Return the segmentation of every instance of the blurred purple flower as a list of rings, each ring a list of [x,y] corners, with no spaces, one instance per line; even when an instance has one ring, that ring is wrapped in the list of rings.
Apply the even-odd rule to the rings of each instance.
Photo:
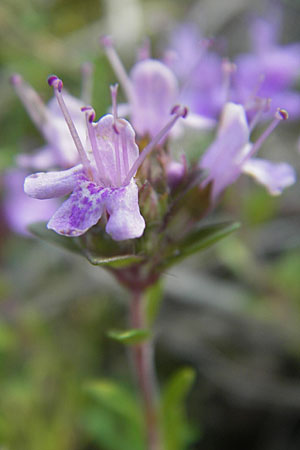
[[[4,176],[5,194],[3,200],[3,206],[5,218],[8,225],[14,232],[31,238],[32,236],[27,229],[27,226],[35,222],[48,220],[58,207],[58,201],[54,199],[51,199],[44,202],[40,202],[25,195],[23,187],[26,174],[26,172],[19,169],[7,171]]]
[[[136,132],[142,136],[148,135],[153,138],[168,121],[171,108],[178,103],[180,98],[178,82],[172,70],[165,64],[159,60],[153,59],[143,52],[144,59],[136,63],[128,76],[114,48],[111,40],[107,35],[101,38],[101,43],[127,97],[128,104],[124,105],[122,110],[125,114],[129,114],[133,126]],[[199,128],[211,128],[215,125],[215,121],[206,117],[196,114],[190,113],[184,125]],[[178,126],[177,132],[181,129]]]
[[[169,45],[170,49],[167,56],[170,66],[181,82],[182,87],[181,89],[180,100],[184,103],[188,105],[192,112],[202,115],[209,118],[217,118],[224,104],[228,98],[229,92],[230,78],[233,67],[216,52],[211,50],[214,40],[203,38],[196,24],[192,23],[185,23],[176,28],[172,34]]]
[[[250,134],[253,128],[248,124],[244,106],[230,102],[225,105],[221,118],[216,139],[206,151],[200,161],[199,166],[208,171],[208,176],[203,184],[205,186],[212,181],[212,198],[214,202],[220,194],[226,187],[235,182],[242,172],[246,173],[254,177],[256,181],[265,186],[271,195],[279,195],[285,187],[292,185],[295,181],[296,177],[295,170],[288,163],[273,163],[263,159],[253,158],[265,140],[275,128],[281,120],[287,118],[287,113],[283,110],[278,110],[274,119],[272,122],[253,145],[250,141]]]
[[[299,117],[300,113],[300,94],[293,89],[295,83],[300,74],[300,43],[296,43],[282,46],[277,43],[279,27],[277,22],[273,20],[266,20],[261,17],[252,22],[251,30],[252,53],[244,54],[239,56],[236,61],[237,69],[234,79],[235,100],[245,105],[247,110],[252,108],[255,97],[268,98],[272,99],[270,113],[274,113],[278,107],[286,109],[292,119]]]
[[[22,154],[18,156],[17,162],[20,167],[34,169],[46,169],[52,167],[59,167],[68,168],[79,162],[78,155],[63,116],[57,105],[56,99],[52,98],[46,106],[33,88],[23,80],[21,76],[17,74],[11,77],[11,82],[14,87],[16,92],[24,105],[31,118],[47,142],[46,146],[39,149],[33,154]],[[82,101],[66,93],[65,100],[76,127],[81,138],[85,140],[85,120],[80,110],[83,105]]]
[[[22,79],[20,75],[16,74],[11,77],[12,85],[33,121],[47,142],[47,145],[32,154],[22,154],[17,156],[17,163],[20,168],[6,173],[4,180],[6,195],[4,199],[4,210],[8,224],[15,232],[26,235],[30,235],[26,228],[29,224],[39,221],[48,221],[61,202],[52,199],[41,203],[36,200],[25,195],[23,187],[25,177],[30,169],[37,169],[41,170],[56,167],[68,168],[79,162],[78,154],[60,109],[55,98],[52,98],[46,106],[34,89]],[[84,102],[66,93],[65,100],[80,137],[85,138],[85,121],[80,109]],[[86,62],[82,67],[83,75],[82,90],[83,97],[88,98],[91,85],[92,66]]]
[[[160,141],[164,139],[179,117],[186,115],[186,110],[177,108],[174,116],[169,122],[143,151],[139,156],[139,150],[135,142],[135,133],[129,122],[117,117],[116,87],[112,87],[113,114],[107,114],[94,124],[95,112],[91,107],[82,108],[85,113],[88,138],[87,151],[83,146],[62,96],[62,81],[55,76],[51,76],[48,83],[53,86],[58,103],[64,116],[81,159],[81,164],[67,170],[58,172],[39,173],[26,177],[24,189],[29,196],[40,199],[54,198],[66,195],[72,192],[71,196],[67,199],[51,218],[47,226],[58,233],[69,236],[80,236],[99,221],[105,211],[109,214],[106,226],[106,231],[116,241],[140,237],[143,233],[146,224],[140,213],[138,201],[138,188],[133,177],[145,158]]]

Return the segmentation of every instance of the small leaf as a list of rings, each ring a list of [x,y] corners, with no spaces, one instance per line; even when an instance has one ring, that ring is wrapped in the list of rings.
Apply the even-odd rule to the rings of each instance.
[[[68,250],[82,255],[82,251],[79,246],[77,238],[73,238],[65,236],[60,235],[53,231],[48,229],[46,222],[36,222],[28,226],[28,230],[34,235],[49,243],[50,243]]]
[[[129,329],[131,330],[124,331],[112,330],[108,332],[108,336],[113,339],[125,344],[130,345],[132,345],[140,343],[148,339],[150,335],[150,331],[145,329]]]
[[[191,386],[195,379],[195,371],[191,368],[185,368],[181,369],[173,375],[164,388],[162,395],[162,420],[164,436],[164,450],[181,450],[187,447],[187,446],[194,437],[194,433],[190,425],[188,424],[185,409],[185,404],[186,396],[191,387]]]
[[[224,223],[212,224],[198,228],[187,235],[188,236],[181,241],[169,246],[168,254],[162,265],[163,268],[176,264],[187,257],[201,250],[204,250],[223,238],[235,231],[240,227],[240,224],[235,222],[226,222]]]
[[[96,265],[107,266],[116,268],[125,267],[137,262],[141,260],[141,257],[137,255],[120,255],[109,257],[93,256],[90,252],[86,251],[84,251],[84,255],[91,264]]]

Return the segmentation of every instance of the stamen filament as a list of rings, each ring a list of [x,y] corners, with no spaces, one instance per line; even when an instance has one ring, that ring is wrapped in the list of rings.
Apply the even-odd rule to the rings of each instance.
[[[224,93],[224,97],[226,102],[229,101],[230,94],[231,78],[232,75],[235,70],[236,72],[236,65],[225,58],[222,62],[222,73],[223,77],[222,84],[222,92]]]
[[[32,87],[24,81],[22,77],[18,74],[13,74],[10,79],[11,83],[29,115],[36,126],[43,134],[45,124],[49,119],[49,114],[46,106],[43,102],[40,97]]]
[[[121,162],[120,158],[119,141],[119,130],[117,126],[118,117],[117,110],[117,98],[118,84],[114,84],[116,85],[110,86],[112,101],[113,126],[113,141],[115,157],[116,167],[116,173],[117,183],[119,187],[121,184]]]
[[[278,109],[275,114],[275,116],[272,122],[271,122],[267,128],[256,141],[253,145],[250,152],[247,157],[248,158],[249,158],[256,154],[259,149],[263,143],[269,136],[274,130],[282,120],[287,120],[288,118],[288,114],[286,110],[282,109]]]
[[[92,94],[93,82],[93,75],[94,69],[93,64],[89,62],[86,62],[82,64],[81,68],[82,78],[81,93],[81,97],[82,101],[86,104],[90,104],[91,102]]]
[[[124,168],[125,174],[127,174],[129,170],[128,150],[127,147],[126,132],[124,127],[121,130],[121,137],[122,149]]]
[[[90,163],[80,139],[78,133],[67,108],[62,95],[61,90],[62,92],[63,82],[57,76],[53,75],[48,78],[48,84],[53,87],[54,91],[56,97],[61,110],[65,119],[78,152],[85,171],[88,177],[92,177],[92,169]]]
[[[213,41],[212,39],[202,39],[198,44],[198,55],[192,66],[190,67],[189,71],[185,74],[181,84],[182,86],[180,92],[181,96],[188,89],[191,84],[193,79],[193,75],[194,75],[201,61],[205,56],[205,55],[208,50],[212,45]],[[169,50],[165,55],[165,63],[170,66],[174,61],[178,60],[178,56],[176,52]]]
[[[260,104],[256,113],[252,119],[249,125],[249,131],[252,132],[256,125],[259,121],[263,113],[267,111],[269,108],[271,100],[270,98],[265,98],[267,99],[263,99],[261,103],[260,101]]]
[[[121,184],[121,163],[120,158],[119,139],[119,135],[116,133],[114,133],[113,136],[113,140],[115,156],[116,166],[116,171],[117,183],[119,187]]]
[[[150,40],[149,38],[145,38],[141,46],[139,47],[137,57],[138,61],[142,61],[148,59],[150,59],[151,55],[151,49]]]
[[[132,83],[113,45],[112,40],[109,36],[104,36],[100,38],[100,42],[113,69],[127,97],[128,101],[132,103],[134,100],[134,95]]]
[[[98,181],[101,182],[99,181],[105,182],[105,172],[103,164],[99,154],[95,134],[95,130],[93,125],[93,121],[95,118],[95,112],[93,108],[91,107],[85,107],[81,108],[81,110],[86,113],[86,123],[89,137],[92,149],[92,150],[98,173]]]
[[[188,110],[186,107],[182,107],[177,104],[170,113],[175,115],[167,124],[152,140],[143,150],[130,169],[125,179],[123,185],[127,185],[138,169],[144,161],[145,159],[158,144],[167,136],[169,132],[180,117],[184,118],[187,116]]]
[[[119,132],[117,126],[117,120],[118,116],[117,111],[117,100],[118,84],[114,84],[116,85],[110,86],[112,101],[112,111],[114,124],[113,124],[115,132],[118,134]]]

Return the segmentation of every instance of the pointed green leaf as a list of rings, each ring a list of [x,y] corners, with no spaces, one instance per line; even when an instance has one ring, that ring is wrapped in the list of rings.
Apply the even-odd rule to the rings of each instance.
[[[131,330],[124,331],[112,330],[108,332],[108,336],[113,339],[125,344],[132,345],[137,344],[144,341],[148,339],[150,335],[150,331],[145,329],[129,329]]]
[[[162,269],[170,266],[176,264],[187,257],[199,251],[204,250],[223,238],[229,235],[240,227],[240,224],[235,222],[227,222],[223,223],[213,224],[198,228],[187,235],[187,237],[182,240],[175,243],[168,248],[167,256],[162,265]]]
[[[194,437],[194,433],[190,425],[188,424],[185,409],[185,403],[186,397],[195,379],[195,371],[191,368],[184,368],[176,372],[167,383],[162,392],[162,420],[164,440],[164,450],[181,450],[188,447],[187,446]]]
[[[137,255],[132,255],[128,254],[124,255],[120,255],[109,257],[94,256],[90,252],[86,251],[84,251],[84,255],[88,260],[90,263],[94,265],[107,266],[116,268],[125,267],[135,263],[141,260],[141,257]]]

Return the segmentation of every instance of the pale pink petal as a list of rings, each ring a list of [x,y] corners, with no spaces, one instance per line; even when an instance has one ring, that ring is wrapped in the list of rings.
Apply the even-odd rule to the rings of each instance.
[[[214,119],[212,119],[199,114],[191,113],[189,112],[187,116],[182,124],[187,126],[188,127],[201,130],[208,130],[214,128],[218,122]]]
[[[9,226],[14,232],[30,237],[33,237],[27,230],[27,226],[35,222],[44,221],[48,221],[59,205],[58,201],[55,199],[46,200],[42,202],[36,199],[28,197],[24,192],[23,187],[25,175],[25,172],[21,170],[14,170],[6,173],[4,177],[4,184],[5,194],[3,202],[4,213],[6,221]]]
[[[164,64],[156,60],[149,59],[140,62],[135,65],[132,70],[130,76],[133,85],[135,97],[134,105],[132,105],[132,111],[131,120],[137,132],[142,135],[148,134],[152,137],[156,135],[169,120],[170,111],[178,99],[178,87],[176,78],[172,71]]]
[[[240,105],[232,103],[227,103],[224,108],[220,126],[217,137],[204,154],[199,164],[200,168],[204,169],[208,172],[208,176],[203,184],[205,185],[212,181],[213,183],[212,193],[213,199],[216,199],[223,190],[229,185],[235,182],[241,172],[241,166],[251,149],[251,145],[249,142],[249,130],[245,114],[244,108]]]
[[[43,132],[48,144],[51,148],[58,165],[65,167],[73,166],[79,162],[79,156],[66,122],[63,118],[53,116],[51,120],[45,124]],[[86,139],[86,127],[83,113],[81,119],[74,122],[81,141],[85,143]]]
[[[18,155],[16,159],[18,166],[27,169],[45,170],[49,168],[57,165],[57,161],[54,153],[52,148],[48,146],[44,146],[36,151],[34,154],[22,154]]]
[[[283,162],[277,163],[273,163],[267,160],[256,158],[252,158],[244,164],[242,168],[243,172],[253,177],[259,183],[265,186],[271,195],[279,195],[282,193],[283,189],[295,183],[296,179],[296,173],[293,167],[287,163]]]
[[[105,200],[105,205],[110,216],[106,226],[106,231],[113,239],[118,241],[140,237],[143,233],[145,228],[145,222],[140,213],[138,201],[138,188],[134,180],[132,179],[129,185],[111,191]]]
[[[234,127],[238,135],[238,139],[244,143],[248,142],[249,138],[249,128],[248,124],[245,110],[243,106],[232,102],[225,103],[222,113],[220,123],[218,129],[218,137],[220,137],[225,133],[226,133]]]
[[[112,115],[108,114],[103,117],[94,125],[98,150],[103,168],[103,172],[101,176],[102,181],[109,186],[110,185],[114,187],[119,186],[126,176],[128,171],[139,156],[139,149],[135,142],[135,133],[132,127],[128,121],[124,119],[118,119],[116,124],[117,134],[114,128],[114,120]]]
[[[78,165],[73,168],[64,171],[48,172],[42,172],[30,175],[26,177],[24,185],[24,192],[31,197],[39,199],[46,199],[64,196],[73,190],[79,177],[84,177],[82,165]]]
[[[72,118],[72,120],[82,120],[82,115],[81,108],[86,105],[79,99],[71,95],[65,90],[64,91],[64,101],[67,107]],[[54,96],[55,97],[51,98],[47,105],[48,108],[54,116],[57,116],[63,119],[63,116],[60,108],[57,101],[56,97]]]

